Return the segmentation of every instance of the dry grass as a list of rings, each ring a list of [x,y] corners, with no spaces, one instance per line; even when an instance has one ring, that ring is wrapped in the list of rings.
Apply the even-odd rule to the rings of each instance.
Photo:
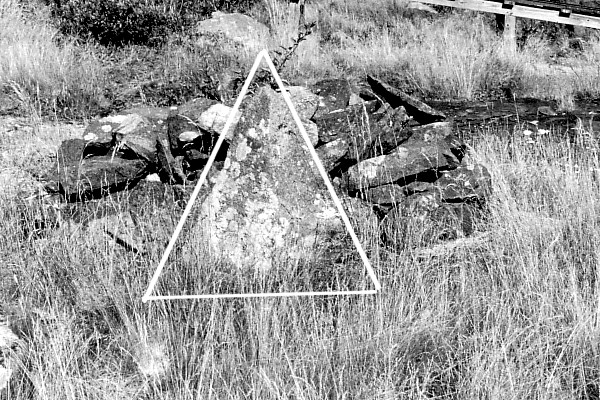
[[[480,161],[487,165],[494,175],[494,191],[486,236],[439,251],[424,252],[413,243],[433,243],[422,237],[429,227],[416,224],[395,252],[382,251],[376,269],[384,288],[380,295],[360,297],[202,301],[140,302],[142,294],[164,246],[154,239],[172,229],[150,209],[145,217],[147,242],[155,244],[147,256],[129,254],[97,232],[75,227],[56,231],[43,239],[22,238],[22,227],[33,222],[21,216],[14,196],[1,202],[0,252],[3,258],[2,304],[11,305],[13,326],[19,329],[27,346],[20,350],[23,369],[9,390],[9,398],[171,398],[301,398],[305,399],[344,398],[594,398],[600,387],[598,332],[598,286],[599,196],[597,145],[581,127],[573,141],[545,135],[532,139],[519,132],[485,131],[472,140]],[[230,279],[190,240],[176,252],[160,290],[195,290]],[[2,139],[0,147],[9,151],[18,144]]]
[[[152,398],[197,399],[307,399],[484,398],[595,399],[600,395],[599,299],[599,161],[595,132],[585,131],[589,121],[582,121],[573,141],[556,133],[531,139],[520,132],[483,131],[471,140],[480,160],[493,172],[494,189],[489,220],[481,227],[488,235],[441,250],[425,236],[431,227],[414,224],[394,251],[381,249],[375,268],[384,288],[380,295],[357,297],[140,303],[143,293],[179,212],[147,209],[142,221],[147,227],[142,236],[151,247],[145,256],[128,253],[103,234],[78,225],[66,226],[41,238],[30,235],[40,205],[33,204],[24,213],[20,183],[0,194],[0,306],[25,343],[17,351],[19,372],[2,398],[77,399]],[[322,14],[306,16],[319,19],[318,43],[308,43],[286,72],[303,79],[330,74],[359,74],[365,71],[387,74],[420,92],[469,97],[506,82],[522,82],[513,90],[557,98],[567,105],[577,90],[598,91],[594,68],[598,44],[592,41],[590,53],[570,59],[574,66],[559,73],[550,64],[550,56],[533,38],[517,56],[507,54],[480,16],[456,12],[432,18],[410,20],[402,3],[379,3],[377,7],[359,1],[330,1],[317,3]],[[97,87],[87,81],[72,44],[54,45],[51,32],[38,29],[7,13],[17,4],[9,0],[0,6],[0,51],[11,56],[0,58],[1,82],[15,82],[28,93],[36,87],[67,93],[74,87]],[[8,183],[15,170],[35,190],[33,175],[50,166],[53,146],[75,133],[60,125],[49,131],[35,124],[29,133],[0,134],[0,177]],[[185,246],[177,250],[160,290],[179,288],[189,290],[226,281],[225,274],[207,259],[186,256]],[[172,49],[173,77],[193,71],[184,47]],[[283,21],[274,28],[289,33],[285,11],[277,11],[273,1],[273,17]],[[36,46],[27,58],[16,51],[21,40]],[[564,79],[572,71],[578,71],[580,79]],[[371,12],[386,6],[396,13]],[[432,251],[424,251],[415,244],[431,245]],[[188,242],[196,256],[203,250]],[[21,30],[24,36],[4,35]],[[113,203],[121,213],[127,206]],[[286,45],[284,32],[277,39]]]
[[[57,31],[48,24],[43,7],[36,7],[26,14],[17,0],[4,0],[0,5],[0,77],[0,86],[5,92],[14,96],[25,105],[27,112],[63,113],[64,108],[80,108],[82,113],[98,100],[104,86],[102,69],[92,47],[87,46],[79,47],[67,39],[61,44],[56,43]]]

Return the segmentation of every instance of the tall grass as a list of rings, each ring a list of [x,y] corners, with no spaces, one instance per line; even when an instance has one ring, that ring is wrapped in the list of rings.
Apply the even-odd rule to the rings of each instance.
[[[378,75],[407,90],[428,97],[475,100],[493,97],[533,97],[556,100],[560,108],[571,109],[578,97],[598,96],[598,39],[593,36],[584,43],[584,52],[567,51],[566,45],[553,43],[539,33],[525,37],[518,51],[514,52],[493,29],[493,19],[487,14],[462,11],[447,11],[430,17],[410,10],[404,0],[365,3],[355,0],[326,0],[306,5],[306,22],[316,24],[312,34],[302,43],[286,66],[284,77],[293,82],[310,83],[323,77],[344,75],[353,80],[362,80],[366,73]],[[92,114],[111,106],[112,101],[122,102],[121,93],[134,93],[139,82],[151,82],[161,88],[157,95],[171,98],[169,105],[228,84],[255,56],[247,50],[227,42],[216,46],[212,38],[197,38],[184,29],[164,39],[164,45],[146,50],[135,46],[117,50],[106,49],[60,37],[52,26],[44,7],[37,7],[35,12],[26,13],[18,0],[5,0],[0,9],[0,20],[3,28],[0,34],[0,84],[5,92],[25,105],[28,113]],[[250,12],[269,22],[272,36],[262,43],[274,52],[289,48],[298,34],[299,8],[280,0],[265,0],[255,4]],[[171,14],[191,5],[184,2],[162,2],[166,13]],[[163,104],[151,94],[127,100],[125,106],[133,102]],[[217,60],[228,59],[212,67],[201,60]]]
[[[59,45],[56,30],[49,25],[42,6],[35,7],[26,15],[19,0],[3,0],[0,6],[0,79],[0,86],[5,94],[14,95],[17,100],[27,103],[27,112],[32,108],[52,114],[54,112],[72,114],[77,110],[82,112],[98,101],[105,83],[102,68],[91,47],[80,47],[66,38]]]
[[[301,77],[349,74],[361,80],[365,73],[382,75],[407,89],[428,97],[474,100],[491,96],[530,97],[557,100],[561,108],[572,109],[577,95],[597,96],[600,90],[598,85],[597,40],[593,37],[586,43],[584,55],[557,56],[557,46],[540,34],[524,37],[523,44],[516,53],[493,28],[493,18],[488,14],[456,10],[433,16],[418,14],[407,7],[408,1],[379,1],[366,3],[354,0],[329,0],[307,5],[307,20],[318,22],[313,38],[320,43],[309,42],[299,46],[300,55],[288,73]],[[269,1],[270,9],[279,11],[270,13],[272,24],[277,27],[276,32],[290,30],[296,9],[283,6],[282,1]]]
[[[150,302],[143,305],[140,300],[179,211],[148,207],[140,216],[141,238],[147,245],[145,254],[127,253],[97,229],[68,225],[41,238],[22,236],[23,228],[33,225],[32,213],[23,213],[15,196],[1,202],[0,249],[3,266],[1,299],[24,343],[17,351],[22,366],[6,395],[10,398],[198,398],[320,399],[325,398],[595,398],[600,387],[598,243],[599,229],[597,144],[581,128],[574,138],[544,135],[533,139],[520,133],[484,130],[472,142],[479,159],[492,170],[494,186],[489,218],[479,229],[488,233],[441,246],[424,236],[430,227],[416,222],[393,250],[381,248],[375,266],[384,288],[379,295],[317,298]],[[207,290],[203,282],[220,282],[227,276],[218,264],[207,263],[201,247],[193,240],[181,242],[158,289]],[[115,197],[111,203],[120,214],[130,211],[126,198]],[[0,145],[8,149],[19,144],[4,140]],[[367,227],[359,222],[359,232]]]
[[[494,184],[489,216],[475,236],[440,246],[427,235],[434,228],[418,220],[403,228],[402,241],[390,247],[378,247],[375,267],[384,289],[376,296],[201,301],[141,302],[142,295],[180,211],[149,205],[139,214],[139,240],[145,244],[145,253],[128,253],[103,234],[102,225],[63,224],[61,228],[44,232],[35,231],[38,218],[54,218],[41,202],[23,204],[18,190],[3,190],[0,194],[0,309],[23,340],[13,355],[19,370],[2,398],[77,399],[151,398],[201,399],[446,398],[487,398],[594,399],[600,394],[599,263],[598,146],[585,120],[573,135],[541,135],[533,139],[519,131],[483,130],[471,140],[479,161],[491,169]],[[378,3],[379,10],[389,6],[394,13],[372,13],[373,4],[333,1],[320,3],[318,46],[290,62],[287,73],[306,80],[330,74],[381,73],[424,94],[436,91],[444,95],[471,97],[496,85],[519,83],[511,89],[568,99],[589,80],[590,93],[594,92],[593,74],[573,83],[561,92],[547,90],[558,77],[527,62],[551,57],[532,39],[517,56],[508,54],[480,16],[454,12],[434,18],[411,19],[402,2]],[[1,71],[15,71],[5,82],[26,90],[35,104],[37,92],[55,89],[66,95],[85,81],[73,44],[54,45],[52,33],[22,19],[17,3],[7,0],[1,7],[3,50],[15,55],[0,58]],[[231,276],[205,255],[196,241],[181,242],[158,289],[206,290],[206,283],[245,284],[244,277]],[[31,171],[48,167],[52,138],[72,135],[64,130],[45,135],[0,135],[0,169]],[[166,53],[174,70],[192,73],[194,60],[179,46]],[[124,194],[109,199],[106,207],[121,215],[135,211]],[[17,43],[34,45],[31,57],[19,56]],[[595,52],[572,61],[590,69]],[[355,222],[360,232],[371,232],[367,222]],[[123,219],[115,218],[110,222],[127,230]],[[283,7],[272,18],[287,18]],[[98,71],[92,62],[90,83]],[[40,149],[31,143],[43,140]]]

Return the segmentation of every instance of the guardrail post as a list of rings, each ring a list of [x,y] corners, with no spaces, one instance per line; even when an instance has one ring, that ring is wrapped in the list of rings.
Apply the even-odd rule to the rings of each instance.
[[[512,50],[516,50],[516,17],[512,15],[502,14],[496,14],[496,28],[498,32],[502,31],[504,39],[506,43]]]

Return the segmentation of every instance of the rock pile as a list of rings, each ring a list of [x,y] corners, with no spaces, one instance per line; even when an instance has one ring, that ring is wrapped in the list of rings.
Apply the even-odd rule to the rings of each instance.
[[[310,88],[290,87],[290,92],[320,158],[340,194],[360,199],[375,210],[388,226],[400,226],[408,215],[437,220],[460,219],[464,232],[439,231],[442,238],[471,233],[473,217],[480,214],[490,189],[491,177],[485,167],[472,163],[465,144],[453,134],[451,125],[444,115],[412,97],[373,77],[369,77],[363,89],[354,87],[343,79],[330,79],[319,82]],[[63,142],[58,152],[56,169],[48,178],[47,191],[59,194],[69,203],[97,199],[107,194],[133,187],[149,176],[183,192],[200,176],[231,109],[212,100],[198,99],[178,107],[134,109],[96,120],[88,126],[82,138]],[[296,153],[281,151],[281,145],[272,143],[275,139],[271,132],[293,131],[293,123],[280,96],[267,89],[261,89],[251,98],[246,99],[242,111],[219,153],[208,180],[203,197],[217,181],[220,190],[227,192],[232,186],[247,200],[248,195],[243,189],[251,177],[239,172],[233,174],[234,164],[246,168],[245,163],[256,163],[252,153],[260,147],[269,153],[269,165],[260,167],[269,171],[279,168],[286,174],[283,187],[297,186],[296,192],[312,198],[316,189],[296,175]],[[267,189],[275,184],[266,176],[262,193],[256,194],[264,204],[261,212],[267,212]],[[301,214],[320,213],[301,201],[295,208]]]

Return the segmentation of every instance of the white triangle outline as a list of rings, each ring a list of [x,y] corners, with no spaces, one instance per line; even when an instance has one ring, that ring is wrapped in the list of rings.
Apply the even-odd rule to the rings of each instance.
[[[199,179],[160,261],[151,279],[148,287],[142,298],[144,303],[150,300],[202,299],[276,297],[286,297],[330,295],[375,294],[381,290],[381,285],[357,236],[325,170],[294,107],[281,79],[266,49],[258,54],[239,95]],[[306,144],[312,158],[325,184],[348,231],[375,288],[367,290],[343,291],[301,292],[260,293],[234,294],[177,295],[152,295],[155,286],[196,200],[202,186],[221,146],[229,130],[252,81],[263,58],[266,62],[280,90],[298,128]]]

